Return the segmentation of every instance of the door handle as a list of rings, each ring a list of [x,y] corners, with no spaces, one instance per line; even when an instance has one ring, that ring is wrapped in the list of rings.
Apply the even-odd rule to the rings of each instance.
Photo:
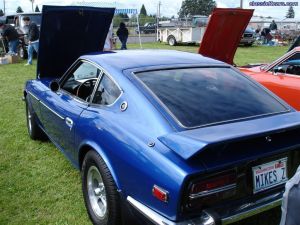
[[[73,120],[68,117],[66,117],[65,120],[66,124],[70,129],[71,130],[73,126]]]

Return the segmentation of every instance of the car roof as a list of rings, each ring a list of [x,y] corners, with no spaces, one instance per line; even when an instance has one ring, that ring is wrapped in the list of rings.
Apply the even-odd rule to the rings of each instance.
[[[171,50],[151,50],[129,50],[115,51],[99,53],[95,53],[87,55],[80,57],[94,62],[102,66],[108,66],[121,71],[128,69],[148,67],[178,65],[188,64],[195,65],[228,65],[224,63],[198,54],[179,51]]]

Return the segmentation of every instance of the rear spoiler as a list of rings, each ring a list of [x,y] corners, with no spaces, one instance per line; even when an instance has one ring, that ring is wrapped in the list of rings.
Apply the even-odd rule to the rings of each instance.
[[[184,159],[187,160],[197,154],[205,151],[209,148],[217,144],[223,144],[242,140],[261,136],[265,135],[266,136],[276,133],[280,133],[289,130],[300,128],[300,112],[292,112],[290,113],[286,113],[250,120],[219,125],[199,128],[175,133],[171,133],[157,138],[166,146]]]

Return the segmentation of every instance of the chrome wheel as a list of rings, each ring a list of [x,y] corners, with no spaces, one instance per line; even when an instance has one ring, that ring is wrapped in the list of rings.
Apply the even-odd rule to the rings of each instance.
[[[29,107],[27,107],[27,116],[28,126],[28,130],[31,135],[32,132],[32,116],[30,112]]]
[[[103,180],[99,171],[97,167],[95,166],[91,166],[88,171],[87,176],[87,184],[88,196],[92,209],[94,213],[99,219],[103,219],[105,216],[107,212],[107,201],[105,187]]]

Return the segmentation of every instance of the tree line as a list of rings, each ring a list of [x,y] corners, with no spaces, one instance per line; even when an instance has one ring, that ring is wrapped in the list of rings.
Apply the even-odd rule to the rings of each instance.
[[[212,11],[216,6],[216,1],[214,0],[183,0],[180,10],[179,9],[178,15],[180,18],[184,18],[195,15],[202,15],[206,16],[210,15]],[[156,19],[156,15],[155,14],[151,15],[152,14],[148,15],[145,5],[143,4],[140,10],[139,16],[141,20],[144,23],[155,23]],[[114,18],[114,25],[116,25],[125,20],[125,21],[132,22],[136,22],[136,17],[137,16],[133,15],[130,17],[126,14],[117,14]],[[288,18],[295,18],[295,12],[293,6],[290,6],[285,17]],[[36,12],[40,12],[40,10],[37,4],[34,11],[34,1],[36,0],[29,0],[31,3],[32,7],[32,11]],[[20,5],[16,8],[16,13],[20,13],[24,12]],[[1,16],[5,15],[2,9],[0,9],[0,16]],[[164,17],[164,19],[169,19],[171,18]]]

